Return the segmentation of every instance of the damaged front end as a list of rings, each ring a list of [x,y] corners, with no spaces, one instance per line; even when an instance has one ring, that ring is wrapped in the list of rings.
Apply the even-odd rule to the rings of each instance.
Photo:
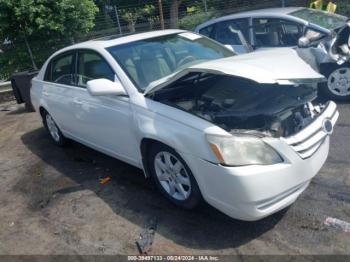
[[[341,65],[350,61],[350,19],[344,26],[333,31],[331,34],[324,38],[314,41],[311,40],[306,37],[302,37],[299,41],[298,46],[301,48],[297,50],[298,55],[306,62],[313,67],[313,69],[319,72],[322,71],[320,67],[321,64],[334,63]]]
[[[151,98],[155,100],[168,105],[188,112],[215,124],[230,133],[248,133],[260,136],[283,137],[291,136],[297,133],[312,122],[324,109],[324,105],[313,103],[317,95],[316,87],[319,80],[312,80],[300,83],[286,81],[283,85],[276,83],[272,84],[268,83],[258,83],[249,79],[228,75],[193,72],[186,75],[164,88],[152,93]]]
[[[334,36],[330,42],[329,49],[329,56],[340,65],[350,60],[350,20],[349,20],[344,27],[343,27],[336,32]]]

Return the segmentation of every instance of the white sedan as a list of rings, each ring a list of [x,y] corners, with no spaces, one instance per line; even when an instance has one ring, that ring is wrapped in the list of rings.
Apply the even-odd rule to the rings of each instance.
[[[318,104],[314,102],[317,83],[324,78],[314,71],[291,49],[278,49],[237,56],[230,50],[214,41],[196,34],[179,30],[165,30],[114,38],[104,38],[77,44],[58,51],[49,58],[32,82],[31,95],[32,102],[56,145],[64,145],[67,139],[72,139],[144,170],[145,176],[152,178],[162,194],[172,202],[184,208],[193,208],[203,199],[221,211],[232,217],[244,220],[258,220],[291,205],[306,188],[325,162],[329,151],[329,138],[339,114],[334,103]]]

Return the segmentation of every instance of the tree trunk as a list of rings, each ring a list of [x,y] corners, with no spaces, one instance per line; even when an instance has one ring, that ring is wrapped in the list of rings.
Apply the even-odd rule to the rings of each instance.
[[[128,28],[130,33],[134,33],[136,30],[136,21],[130,21],[128,24]]]
[[[170,6],[170,28],[178,28],[178,9],[181,2],[180,0],[172,0]]]
[[[32,51],[28,42],[28,41],[25,31],[24,34],[24,39],[27,49],[29,55],[32,63],[33,69],[37,70],[38,69],[33,56]]]
[[[160,24],[162,30],[164,30],[165,29],[164,20],[163,7],[162,0],[158,0],[159,8]]]

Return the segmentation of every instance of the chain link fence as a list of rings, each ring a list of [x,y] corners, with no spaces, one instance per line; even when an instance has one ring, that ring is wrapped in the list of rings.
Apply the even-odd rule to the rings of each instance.
[[[101,37],[109,35],[121,35],[138,32],[162,29],[159,0],[148,0],[143,4],[118,6],[116,5],[106,5],[100,6],[100,10],[95,19],[95,26],[88,34],[82,35],[78,35],[72,39],[61,38],[49,39],[30,39],[30,43],[36,63],[39,66],[55,51],[70,44]],[[228,0],[224,1],[218,0],[199,0],[195,1],[183,0],[176,1],[163,1],[162,6],[164,21],[164,28],[181,28],[191,30],[197,25],[212,18],[243,11],[264,8],[290,6],[309,6],[310,1],[306,0]],[[28,55],[25,43],[20,41],[14,42],[10,41],[2,45],[0,52],[0,79],[5,79],[15,72],[30,69],[32,64]],[[337,0],[339,13],[350,16],[349,0]],[[180,4],[176,7],[171,5],[175,2]],[[178,17],[178,19],[170,19],[173,17]]]
[[[256,9],[273,7],[292,6],[308,6],[310,1],[300,0],[269,0],[265,1],[253,0],[229,0],[223,1],[217,0],[212,1],[201,0],[199,1],[180,1],[177,10],[178,19],[171,19],[172,15],[172,7],[168,0],[162,4],[164,23],[164,28],[181,28],[190,30],[197,25],[211,18],[233,13],[249,10]],[[147,4],[141,5],[118,6],[114,5],[108,6],[107,4],[96,17],[95,23],[95,27],[89,36],[103,35],[107,33],[121,34],[161,29],[161,22],[159,10],[159,0],[150,0]]]

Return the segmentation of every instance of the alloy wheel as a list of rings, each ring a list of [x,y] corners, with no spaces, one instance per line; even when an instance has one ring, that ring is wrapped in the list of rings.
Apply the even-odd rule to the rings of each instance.
[[[59,130],[50,114],[46,114],[46,121],[47,127],[52,138],[57,142],[59,142],[60,138]]]
[[[184,201],[190,196],[191,192],[191,182],[190,177],[181,161],[177,157],[170,153],[165,151],[160,151],[154,159],[154,166],[157,178],[160,184],[165,191],[173,198],[177,200]]]
[[[328,88],[330,92],[337,96],[349,96],[350,94],[350,68],[344,67],[343,68],[339,68],[335,70],[329,75],[328,80]]]

